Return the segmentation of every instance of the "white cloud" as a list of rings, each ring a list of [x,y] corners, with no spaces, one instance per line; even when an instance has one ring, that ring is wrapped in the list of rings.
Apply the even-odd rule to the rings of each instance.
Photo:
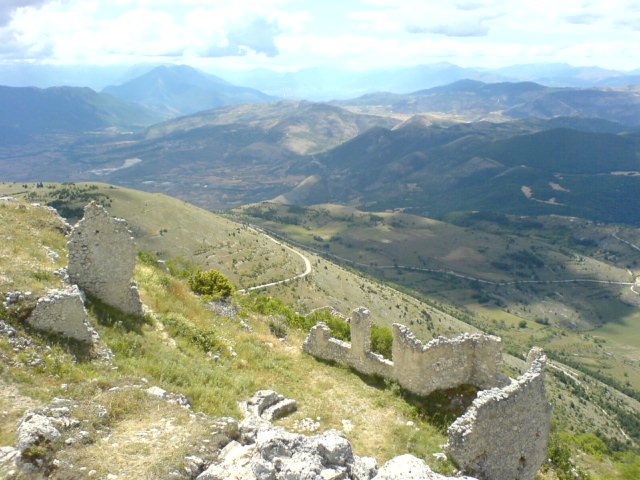
[[[0,26],[8,24],[11,20],[13,16],[17,9],[21,8],[30,7],[37,7],[52,0],[3,0],[0,4]]]
[[[579,64],[600,64],[605,67],[634,69],[640,67],[640,54],[636,52],[640,37],[640,0],[611,0],[604,2],[589,0],[539,0],[535,2],[514,2],[510,0],[457,0],[453,2],[430,0],[326,0],[319,2],[296,0],[60,0],[0,0],[0,59],[7,61],[26,59],[63,63],[103,63],[151,61],[193,61],[200,64],[246,68],[260,66],[292,69],[316,65],[379,67],[390,65],[427,63],[444,60],[468,66],[499,66],[508,64],[558,61]],[[621,49],[607,52],[605,46]]]

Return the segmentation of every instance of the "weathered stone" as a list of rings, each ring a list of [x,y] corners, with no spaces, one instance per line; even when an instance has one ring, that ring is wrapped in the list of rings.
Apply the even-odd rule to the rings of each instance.
[[[46,446],[51,444],[60,438],[60,432],[54,426],[49,418],[41,414],[32,412],[28,412],[22,419],[18,429],[18,442],[17,447],[21,454],[26,452],[34,446]]]
[[[68,240],[69,261],[68,272],[71,281],[90,294],[94,295],[102,301],[123,311],[123,312],[141,315],[143,311],[137,288],[131,281],[135,266],[137,253],[135,244],[124,220],[112,218],[102,206],[93,202],[85,207],[84,218],[75,225]]]
[[[199,474],[203,472],[205,466],[205,462],[200,456],[186,456],[184,459],[184,469],[187,474],[190,478],[196,478]]]
[[[369,457],[354,457],[353,467],[352,465],[351,473],[353,480],[369,480],[373,478],[376,474],[378,470],[378,464],[375,458]]]
[[[49,290],[46,295],[38,299],[36,306],[26,321],[30,325],[39,330],[55,333],[84,342],[91,343],[97,333],[91,328],[88,316],[84,306],[82,296],[76,285],[63,290]]]
[[[297,410],[297,404],[295,400],[287,399],[282,395],[272,390],[260,390],[242,405],[248,415],[260,418],[269,421],[283,417]]]
[[[530,351],[530,366],[528,371],[515,382],[499,372],[502,363],[501,340],[497,337],[479,334],[464,334],[452,339],[439,337],[424,344],[415,337],[406,326],[393,324],[393,362],[371,352],[370,334],[371,326],[368,310],[361,307],[353,311],[350,344],[331,337],[329,327],[322,322],[313,327],[303,345],[303,350],[316,357],[345,363],[366,374],[374,374],[397,381],[403,388],[420,395],[427,395],[435,390],[451,388],[466,384],[474,385],[482,389],[470,410],[449,428],[450,453],[463,469],[476,473],[481,479],[496,480],[531,480],[546,457],[551,415],[551,408],[546,398],[544,371],[545,357],[540,349]]]
[[[211,443],[218,448],[222,447],[234,440],[239,440],[241,435],[238,421],[234,418],[230,417],[222,417],[215,420],[211,434]]]
[[[255,449],[253,445],[244,446],[234,441],[228,444],[220,453],[221,462],[211,466],[196,478],[199,480],[243,480],[250,479],[254,477],[252,470],[251,460]]]
[[[480,334],[464,334],[452,339],[440,337],[424,344],[415,337],[407,327],[399,324],[393,324],[393,362],[371,352],[371,322],[367,308],[359,307],[353,311],[351,322],[351,344],[330,337],[330,330],[327,325],[321,322],[313,327],[303,345],[303,350],[312,355],[322,359],[342,362],[365,374],[382,376],[396,381],[403,387],[412,392],[421,395],[427,395],[436,390],[452,388],[465,384],[470,384],[482,388],[489,388],[508,384],[508,378],[500,372],[502,362],[501,341],[498,337]]]
[[[336,431],[329,431],[316,438],[315,444],[319,453],[328,465],[342,465],[351,464],[353,461],[353,454],[351,446],[348,440],[341,435]]]
[[[163,389],[157,386],[152,386],[145,390],[148,395],[162,399],[166,399],[169,397],[168,396],[167,392]]]
[[[449,477],[434,473],[424,461],[410,454],[406,454],[394,458],[388,461],[377,473],[373,480],[466,480],[476,480],[470,477]]]
[[[297,402],[292,399],[285,399],[268,408],[263,412],[262,417],[267,420],[270,421],[289,415],[297,410]]]
[[[449,453],[463,470],[474,472],[480,479],[495,480],[509,479],[520,480],[532,480],[545,459],[547,451],[552,409],[546,395],[544,368],[546,364],[546,357],[540,348],[533,348],[528,355],[529,368],[524,374],[502,389],[493,389],[480,392],[465,415],[457,419],[449,429]]]

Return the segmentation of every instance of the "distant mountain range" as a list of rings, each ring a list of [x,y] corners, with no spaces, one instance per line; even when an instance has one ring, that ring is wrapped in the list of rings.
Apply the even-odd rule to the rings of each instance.
[[[376,93],[332,104],[285,100],[277,101],[258,91],[238,87],[187,67],[160,67],[121,86],[106,89],[102,94],[84,88],[0,88],[0,166],[6,180],[103,180],[183,197],[209,208],[222,209],[265,199],[298,204],[337,202],[373,210],[402,208],[417,214],[441,217],[460,210],[486,210],[524,215],[556,213],[592,219],[640,224],[637,196],[640,189],[640,89],[636,87],[594,89],[546,87],[532,82],[487,83],[469,79],[408,94]],[[158,122],[196,108],[205,108],[208,102],[238,103]],[[51,139],[49,133],[63,134]]]
[[[89,88],[67,87],[54,87],[46,89],[4,87],[0,85],[0,144],[27,142],[30,135],[48,133],[79,133],[111,127],[129,128],[140,128],[158,122],[163,117],[136,104],[123,101],[111,96],[97,93]]]
[[[461,116],[465,119],[477,121],[482,119],[501,120],[528,118],[552,118],[562,116],[597,118],[629,125],[640,125],[640,90],[628,89],[587,89],[547,87],[531,82],[516,82],[486,83],[473,80],[461,80],[448,85],[419,91],[406,95],[387,93],[377,93],[365,95],[355,99],[336,102],[337,105],[356,107],[381,107],[390,112],[410,114],[426,112],[439,112]]]
[[[67,171],[67,180],[102,180],[175,195],[216,210],[267,199],[294,204],[310,204],[328,202],[347,204],[369,210],[402,209],[417,214],[442,217],[457,211],[482,210],[522,215],[539,214],[571,215],[601,221],[640,224],[637,197],[640,190],[640,132],[626,126],[598,119],[559,117],[551,119],[526,119],[500,123],[482,122],[465,123],[425,121],[419,114],[401,123],[387,117],[358,114],[330,105],[305,102],[282,101],[268,104],[230,106],[164,122],[127,137],[85,139],[66,148],[63,161],[53,165],[56,172]],[[40,162],[21,178],[46,178],[47,170]],[[10,172],[14,167],[2,165],[3,171]]]
[[[276,72],[264,69],[241,72],[223,71],[216,72],[221,76],[236,84],[259,89],[264,92],[284,98],[302,98],[325,101],[336,99],[344,99],[380,91],[404,94],[438,86],[446,85],[459,80],[468,79],[492,83],[499,82],[517,82],[526,81],[539,83],[546,86],[583,88],[616,86],[640,84],[640,70],[626,72],[604,69],[597,67],[576,67],[566,64],[535,64],[519,65],[495,69],[462,67],[449,63],[443,62],[433,64],[360,71],[321,67],[306,69],[295,72]]]
[[[135,102],[169,117],[191,114],[196,112],[228,105],[247,103],[257,104],[275,100],[275,98],[254,89],[235,86],[220,78],[202,72],[187,66],[160,66],[121,85],[106,87],[103,92],[129,102]]]
[[[526,64],[493,69],[463,67],[443,62],[409,67],[395,67],[358,71],[336,68],[318,67],[292,72],[280,72],[264,69],[246,71],[218,70],[210,72],[233,84],[255,89],[275,97],[315,100],[345,99],[379,91],[398,93],[407,93],[448,84],[458,80],[469,79],[487,82],[509,82],[530,81],[553,87],[602,87],[640,84],[640,70],[628,71],[619,71],[594,67],[579,67],[558,63]],[[159,66],[155,64],[121,65],[107,66],[73,65],[4,64],[0,68],[0,84],[15,86],[27,86],[46,87],[63,85],[72,86],[86,86],[99,90],[111,85],[120,85],[147,73]]]

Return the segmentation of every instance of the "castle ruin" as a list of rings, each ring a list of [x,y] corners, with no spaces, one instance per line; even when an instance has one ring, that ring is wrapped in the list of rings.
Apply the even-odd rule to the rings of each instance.
[[[329,327],[321,321],[312,328],[302,347],[304,351],[317,358],[345,363],[359,372],[393,380],[407,390],[419,395],[427,395],[437,390],[453,388],[463,385],[472,385],[481,389],[468,412],[457,420],[449,429],[449,453],[462,469],[484,480],[532,480],[546,457],[551,417],[551,407],[546,397],[544,370],[546,358],[540,349],[533,348],[529,354],[529,370],[515,381],[501,373],[502,358],[500,337],[482,334],[464,334],[452,339],[438,337],[425,344],[416,338],[405,325],[393,324],[392,361],[371,351],[371,321],[369,311],[362,306],[353,311],[351,322],[351,343],[332,338]]]

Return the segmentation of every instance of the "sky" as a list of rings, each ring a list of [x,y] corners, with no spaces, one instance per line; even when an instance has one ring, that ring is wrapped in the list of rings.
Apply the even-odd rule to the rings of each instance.
[[[0,0],[0,63],[27,62],[33,63],[106,65],[144,63],[187,63],[194,66],[233,69],[267,68],[284,71],[317,66],[331,66],[349,69],[365,69],[447,62],[463,66],[492,68],[516,64],[558,62],[623,70],[640,69],[640,0],[306,0]]]

